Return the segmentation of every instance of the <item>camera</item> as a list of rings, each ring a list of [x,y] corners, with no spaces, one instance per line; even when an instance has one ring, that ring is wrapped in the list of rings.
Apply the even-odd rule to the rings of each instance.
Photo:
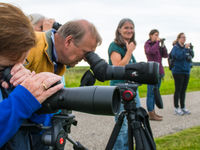
[[[57,22],[54,22],[52,28],[56,30],[56,31],[63,25]]]
[[[193,48],[193,46],[191,42],[190,45],[189,49],[187,49],[186,55],[186,59],[188,62],[192,62],[192,59],[194,55]]]
[[[167,39],[164,38],[162,38],[160,39],[161,47],[164,47],[164,41]]]
[[[136,82],[140,83],[151,84],[156,84],[158,83],[159,75],[159,63],[155,62],[149,62],[147,63],[143,62],[131,64],[127,64],[126,66],[113,66],[106,63],[105,60],[101,59],[98,55],[93,52],[88,52],[85,57],[87,62],[90,64],[90,67],[93,72],[95,78],[102,82],[103,82],[106,80],[127,80]]]
[[[193,49],[194,45],[193,47],[192,43],[190,43],[190,49],[193,50]]]
[[[161,38],[160,40],[161,44],[162,42],[163,44],[166,39],[165,38]]]

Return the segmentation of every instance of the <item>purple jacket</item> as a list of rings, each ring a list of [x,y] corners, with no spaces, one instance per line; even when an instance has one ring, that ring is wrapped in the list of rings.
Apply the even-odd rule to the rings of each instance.
[[[144,47],[146,56],[148,61],[154,61],[159,63],[159,71],[160,75],[164,75],[164,69],[162,65],[162,57],[167,58],[168,56],[168,55],[166,47],[161,48],[159,45],[159,41],[153,42],[150,41],[152,40],[147,40]]]

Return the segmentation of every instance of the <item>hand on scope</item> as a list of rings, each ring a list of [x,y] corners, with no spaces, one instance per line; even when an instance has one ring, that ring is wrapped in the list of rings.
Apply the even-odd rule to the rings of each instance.
[[[58,91],[62,88],[63,88],[63,84],[58,84],[52,87],[51,86],[57,82],[61,80],[61,76],[56,75],[52,73],[46,72],[41,72],[43,73],[33,74],[31,75],[24,80],[21,84],[23,86],[41,103],[42,103],[49,97]]]
[[[47,31],[51,29],[53,26],[54,21],[55,23],[55,19],[45,19],[43,23],[43,31]]]
[[[26,69],[21,63],[17,63],[19,64],[15,64],[12,68],[10,74],[11,72],[12,78],[10,79],[10,83],[14,86],[16,86],[21,83],[28,77],[33,74],[35,74],[35,72],[32,72],[31,74],[30,70]],[[2,81],[2,87],[5,88],[9,88],[9,84],[8,83],[4,81],[3,83]]]
[[[130,43],[126,42],[127,53],[128,52],[130,52],[132,54],[133,51],[135,50],[136,46],[133,42]]]

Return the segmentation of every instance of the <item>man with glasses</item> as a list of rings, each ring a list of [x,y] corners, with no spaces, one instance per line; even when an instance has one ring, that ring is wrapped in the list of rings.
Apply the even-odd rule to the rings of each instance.
[[[101,44],[102,41],[100,36],[94,25],[86,20],[77,20],[73,21],[70,21],[61,26],[57,31],[53,29],[46,32],[36,32],[37,43],[35,47],[31,49],[27,57],[29,63],[26,68],[37,73],[42,72],[51,72],[63,76],[65,72],[66,66],[73,67],[84,58],[85,54],[92,51],[95,51],[96,47]],[[50,121],[53,114],[48,114],[44,115],[33,115],[30,120],[35,123],[42,124],[45,126],[51,125]],[[35,145],[42,145],[40,140],[41,134],[35,134],[32,139]],[[44,150],[45,148],[41,146],[41,148],[37,147],[37,150]]]

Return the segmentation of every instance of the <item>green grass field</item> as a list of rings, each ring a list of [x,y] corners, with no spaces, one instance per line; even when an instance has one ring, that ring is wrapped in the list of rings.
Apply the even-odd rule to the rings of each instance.
[[[200,127],[192,127],[194,128],[186,129],[184,130],[171,135],[169,135],[162,137],[156,138],[155,140],[157,148],[157,150],[200,150]]]
[[[66,74],[65,72],[66,86],[69,87],[79,87],[81,78],[83,75],[85,71],[89,69],[89,67],[77,67],[73,68],[67,69]],[[164,95],[170,94],[174,93],[174,81],[171,72],[168,68],[169,67],[165,67],[165,76],[163,81],[162,82],[160,90],[161,94]],[[193,67],[191,71],[190,79],[189,84],[187,90],[187,92],[200,90],[200,67]],[[147,86],[148,85],[144,84],[143,85],[139,87],[139,91],[140,97],[146,97],[147,90]],[[95,85],[109,85],[109,81],[103,82],[96,81]]]

